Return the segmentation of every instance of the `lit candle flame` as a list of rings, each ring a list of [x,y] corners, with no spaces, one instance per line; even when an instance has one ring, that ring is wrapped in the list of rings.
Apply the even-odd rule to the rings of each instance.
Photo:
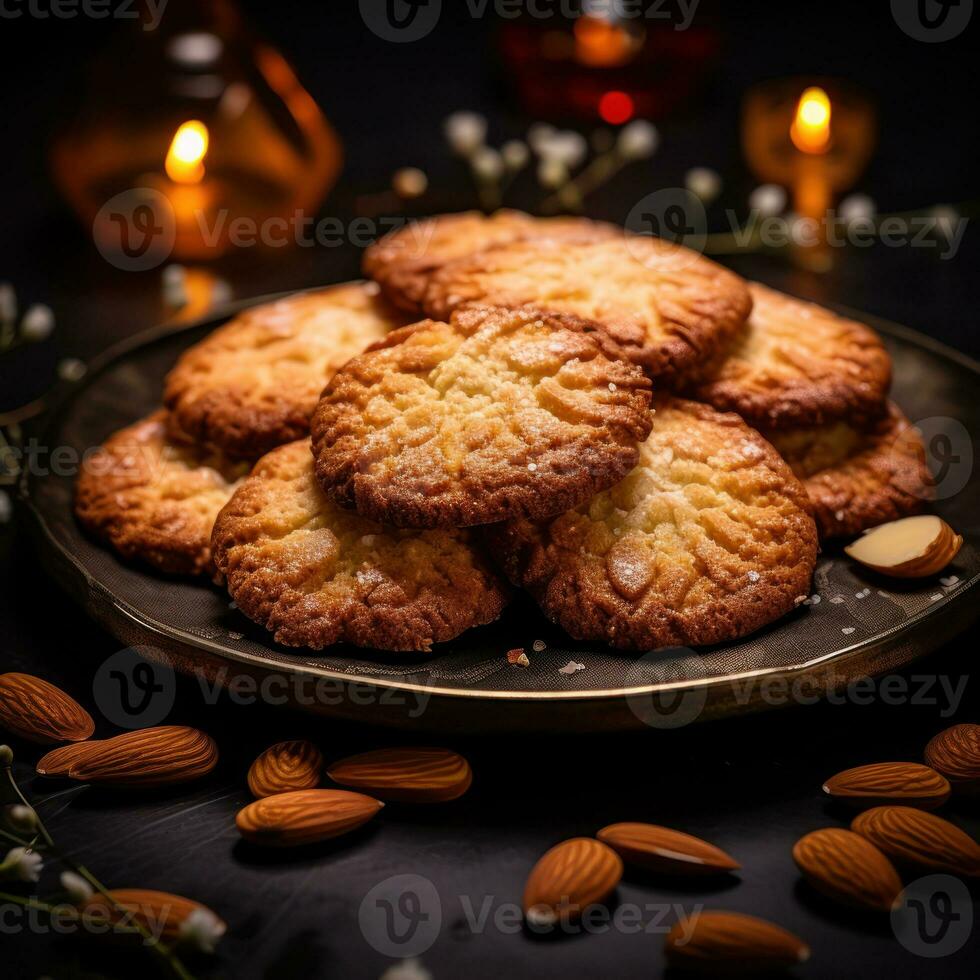
[[[790,134],[793,144],[802,152],[813,154],[826,152],[830,140],[831,104],[827,93],[819,87],[812,87],[805,90],[800,98],[793,123],[790,130]]]
[[[165,161],[166,174],[175,182],[188,184],[200,182],[204,175],[204,158],[208,151],[209,135],[206,126],[200,121],[192,120],[182,124],[176,132],[171,142]]]

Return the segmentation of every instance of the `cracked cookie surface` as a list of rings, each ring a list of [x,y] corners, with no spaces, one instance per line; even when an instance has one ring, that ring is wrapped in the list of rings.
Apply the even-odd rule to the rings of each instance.
[[[719,363],[707,371],[709,378],[693,387],[693,396],[723,411],[735,411],[753,425],[766,429],[820,425],[840,419],[858,422],[881,415],[891,380],[891,360],[879,338],[870,328],[811,303],[805,302],[755,283],[748,284],[754,305],[750,317],[728,350],[721,355]]]
[[[75,512],[81,523],[94,534],[105,540],[127,560],[142,560],[168,573],[196,574],[213,572],[209,540],[214,519],[249,469],[248,464],[230,461],[219,454],[176,442],[167,435],[166,411],[159,410],[144,419],[111,435],[97,452],[88,456],[82,466],[75,486]]]
[[[652,378],[672,386],[689,377],[706,359],[713,357],[731,340],[750,314],[751,300],[745,283],[736,275],[691,250],[650,237],[623,235],[599,241],[521,241],[491,248],[447,264],[433,274],[423,301],[426,314],[443,319],[460,306],[477,303],[514,307],[525,304],[582,317],[601,325],[633,361],[643,367]]]
[[[426,651],[436,642],[448,641],[468,628],[495,620],[507,602],[507,587],[464,530],[401,530],[385,527],[335,505],[316,484],[308,441],[303,440],[278,448],[262,458],[219,515],[212,534],[216,565],[226,577],[228,589],[241,612],[273,632],[277,643],[319,649],[338,642],[394,651]]]
[[[565,240],[610,237],[623,234],[621,230],[610,224],[574,217],[536,218],[521,211],[502,209],[488,216],[476,211],[440,215],[415,221],[390,233],[365,251],[362,266],[364,274],[378,282],[387,298],[402,309],[421,314],[423,297],[431,275],[446,263],[492,246],[525,239],[550,238]]]
[[[926,464],[925,449],[921,437],[895,403],[889,403],[887,414],[867,428],[859,429],[844,422],[816,428],[770,432],[767,436],[803,482],[811,502],[821,539],[856,535],[873,526],[920,512],[933,495],[934,482]]]
[[[736,640],[789,612],[808,591],[817,553],[817,536],[803,487],[771,446],[737,416],[719,413],[707,406],[673,398],[657,398],[653,431],[642,447],[638,465],[625,479],[581,506],[546,522],[512,521],[486,529],[487,543],[512,580],[532,592],[546,614],[574,637],[637,651],[675,645],[700,645]]]
[[[350,361],[327,386],[310,426],[318,481],[338,503],[387,524],[415,527],[462,526],[489,523],[521,514],[537,518],[561,512],[616,482],[632,468],[651,425],[649,381],[637,367],[622,359],[602,331],[574,317],[525,309],[471,308],[454,315],[451,323],[425,321],[392,333],[370,351]]]
[[[232,455],[253,459],[276,446],[307,434],[310,416],[323,389],[335,370],[404,321],[380,297],[375,284],[353,283],[288,297],[244,311],[185,352],[165,379],[164,400],[176,429],[198,443],[214,446]]]

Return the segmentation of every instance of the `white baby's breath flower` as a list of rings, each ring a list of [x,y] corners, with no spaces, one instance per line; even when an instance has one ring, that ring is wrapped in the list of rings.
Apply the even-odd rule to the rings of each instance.
[[[0,865],[0,878],[5,878],[26,882],[35,883],[39,881],[43,864],[43,860],[40,854],[19,846],[9,850],[4,860]]]
[[[212,285],[210,301],[212,306],[219,306],[229,303],[233,297],[233,290],[230,283],[223,279],[217,278]]]
[[[205,908],[197,908],[192,911],[180,926],[178,937],[179,942],[191,948],[207,953],[213,953],[216,945],[225,933],[227,925],[210,910]]]
[[[393,176],[392,185],[394,190],[401,197],[407,199],[417,198],[424,194],[428,187],[428,177],[424,171],[415,167],[407,167],[399,169]]]
[[[85,375],[87,369],[85,363],[76,358],[65,358],[60,361],[57,366],[57,370],[58,376],[64,380],[73,381],[78,380]]]
[[[497,180],[501,177],[504,171],[504,162],[499,151],[490,147],[481,147],[472,155],[471,162],[474,173],[481,179],[490,181]]]
[[[526,166],[528,162],[530,154],[528,147],[523,141],[514,139],[505,142],[501,148],[501,154],[507,168],[513,171],[519,170]]]
[[[653,124],[645,120],[634,120],[620,130],[617,141],[618,150],[623,157],[632,160],[644,159],[653,155],[656,151],[660,142],[659,132]]]
[[[936,228],[939,233],[947,238],[951,238],[960,216],[956,209],[948,205],[940,205],[933,208],[930,213],[936,222]]]
[[[541,155],[541,147],[556,134],[556,128],[548,123],[536,122],[529,127],[527,134],[527,141],[529,145],[536,154]]]
[[[446,120],[444,126],[445,135],[453,152],[460,156],[469,157],[485,143],[487,130],[487,119],[480,114],[469,111],[458,111],[451,114]]]
[[[67,893],[72,904],[81,905],[88,901],[94,893],[91,885],[81,876],[71,870],[60,873],[60,882],[62,889]]]
[[[861,194],[852,194],[842,200],[838,208],[838,214],[840,219],[847,224],[860,220],[873,218],[876,212],[875,202],[869,196]]]
[[[685,175],[685,188],[706,204],[715,200],[720,192],[722,184],[721,176],[714,170],[705,166],[689,169]]]
[[[39,342],[50,336],[54,329],[55,323],[53,311],[45,304],[34,304],[28,308],[21,322],[20,332],[23,338],[30,342]]]
[[[538,179],[542,186],[548,189],[553,189],[558,187],[567,181],[569,175],[566,167],[560,160],[542,160],[538,168],[537,173]]]
[[[433,974],[423,966],[417,958],[407,958],[386,969],[378,980],[433,980]]]
[[[0,768],[8,768],[12,765],[13,759],[13,753],[11,748],[7,744],[2,744],[0,747]]]
[[[569,170],[576,168],[584,161],[588,153],[588,143],[582,135],[573,131],[567,130],[554,133],[542,142],[538,151],[543,160],[560,162]]]
[[[182,265],[176,264],[169,264],[162,269],[161,276],[163,287],[183,286],[186,281],[186,269]]]
[[[7,813],[9,823],[20,833],[30,833],[36,829],[37,825],[37,816],[34,810],[30,807],[23,804],[17,804],[10,807]]]
[[[755,188],[750,194],[748,200],[749,208],[763,217],[771,217],[782,213],[785,209],[787,201],[787,196],[784,188],[776,184],[764,184]]]
[[[16,319],[18,310],[16,294],[12,285],[8,282],[2,282],[0,285],[0,323],[5,324],[11,323]]]

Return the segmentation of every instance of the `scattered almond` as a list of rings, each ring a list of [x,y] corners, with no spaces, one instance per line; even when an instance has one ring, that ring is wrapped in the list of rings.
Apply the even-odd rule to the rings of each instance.
[[[980,877],[980,845],[955,825],[931,813],[904,806],[885,806],[871,809],[860,814],[851,822],[851,829],[868,840],[894,861],[902,866],[971,877]]]
[[[85,709],[66,693],[51,683],[29,674],[12,672],[0,675],[0,726],[12,733],[35,743],[46,744],[68,741],[83,741],[94,733],[94,721]]]
[[[724,873],[738,870],[740,864],[719,848],[697,837],[668,828],[645,823],[625,822],[610,825],[600,830],[596,835],[598,839],[612,848],[628,863],[650,870],[667,874],[700,875]]]
[[[958,553],[963,541],[944,520],[934,515],[921,515],[901,519],[881,525],[866,533],[843,550],[854,559],[867,567],[886,575],[903,578],[918,578],[936,574],[948,565]]]
[[[530,662],[523,648],[517,648],[507,652],[507,659],[509,664],[525,667],[529,666]]]
[[[53,777],[67,777],[72,764],[79,762],[86,754],[102,744],[102,740],[89,740],[82,742],[77,742],[54,749],[45,754],[37,763],[36,770],[39,775]]]
[[[236,825],[242,837],[254,843],[274,847],[288,847],[315,843],[353,831],[375,816],[384,805],[381,801],[360,793],[329,789],[309,789],[273,795],[260,799],[246,806],[236,815]]]
[[[182,939],[182,926],[194,912],[205,913],[212,921],[208,929],[216,939],[226,931],[226,924],[204,905],[181,896],[159,891],[143,889],[114,889],[107,892],[111,899],[100,893],[94,894],[81,908],[83,921],[90,924],[89,932],[95,935],[109,935],[132,942],[143,942],[143,937],[130,931],[137,922],[152,935],[158,935],[163,944],[172,945]],[[115,931],[104,932],[106,926],[116,926]]]
[[[445,802],[458,798],[466,792],[472,781],[472,771],[466,759],[451,750],[429,747],[406,747],[371,751],[347,757],[331,765],[328,770],[329,778],[339,784],[367,792],[382,799],[403,802]]]
[[[722,911],[702,911],[675,923],[665,939],[665,955],[669,966],[701,973],[768,972],[793,966],[808,960],[811,952],[809,946],[791,932],[760,918],[739,913]]]
[[[100,742],[70,765],[67,774],[72,779],[124,788],[143,788],[185,782],[202,777],[214,769],[218,761],[218,750],[213,740],[203,732],[186,726],[161,726],[126,733]]]
[[[951,790],[949,782],[932,768],[917,763],[903,762],[889,762],[861,766],[843,771],[830,778],[822,787],[824,792],[836,800],[862,808],[894,803],[929,810],[937,808],[948,800]]]
[[[980,725],[963,723],[955,725],[942,731],[932,738],[925,748],[925,759],[927,764],[947,778],[955,792],[966,795],[980,795]]]
[[[826,828],[809,833],[799,840],[793,848],[794,861],[809,883],[823,894],[848,906],[888,911],[893,907],[902,889],[902,884],[897,872],[885,855],[863,837],[852,831],[838,828]]]
[[[315,788],[320,784],[323,767],[323,758],[318,748],[308,740],[290,740],[276,743],[259,755],[250,767],[247,778],[249,789],[255,797],[260,798],[291,791]]]
[[[550,926],[562,920],[576,921],[589,906],[603,902],[616,888],[622,876],[623,864],[618,854],[605,844],[591,838],[573,838],[559,844],[547,851],[535,865],[527,879],[523,899],[523,906],[527,922],[533,926]]]

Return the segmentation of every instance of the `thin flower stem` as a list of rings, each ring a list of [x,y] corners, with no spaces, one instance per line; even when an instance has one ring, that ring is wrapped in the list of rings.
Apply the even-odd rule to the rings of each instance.
[[[45,912],[49,914],[53,912],[54,906],[35,899],[4,892],[0,892],[0,900],[12,902],[27,908]]]

